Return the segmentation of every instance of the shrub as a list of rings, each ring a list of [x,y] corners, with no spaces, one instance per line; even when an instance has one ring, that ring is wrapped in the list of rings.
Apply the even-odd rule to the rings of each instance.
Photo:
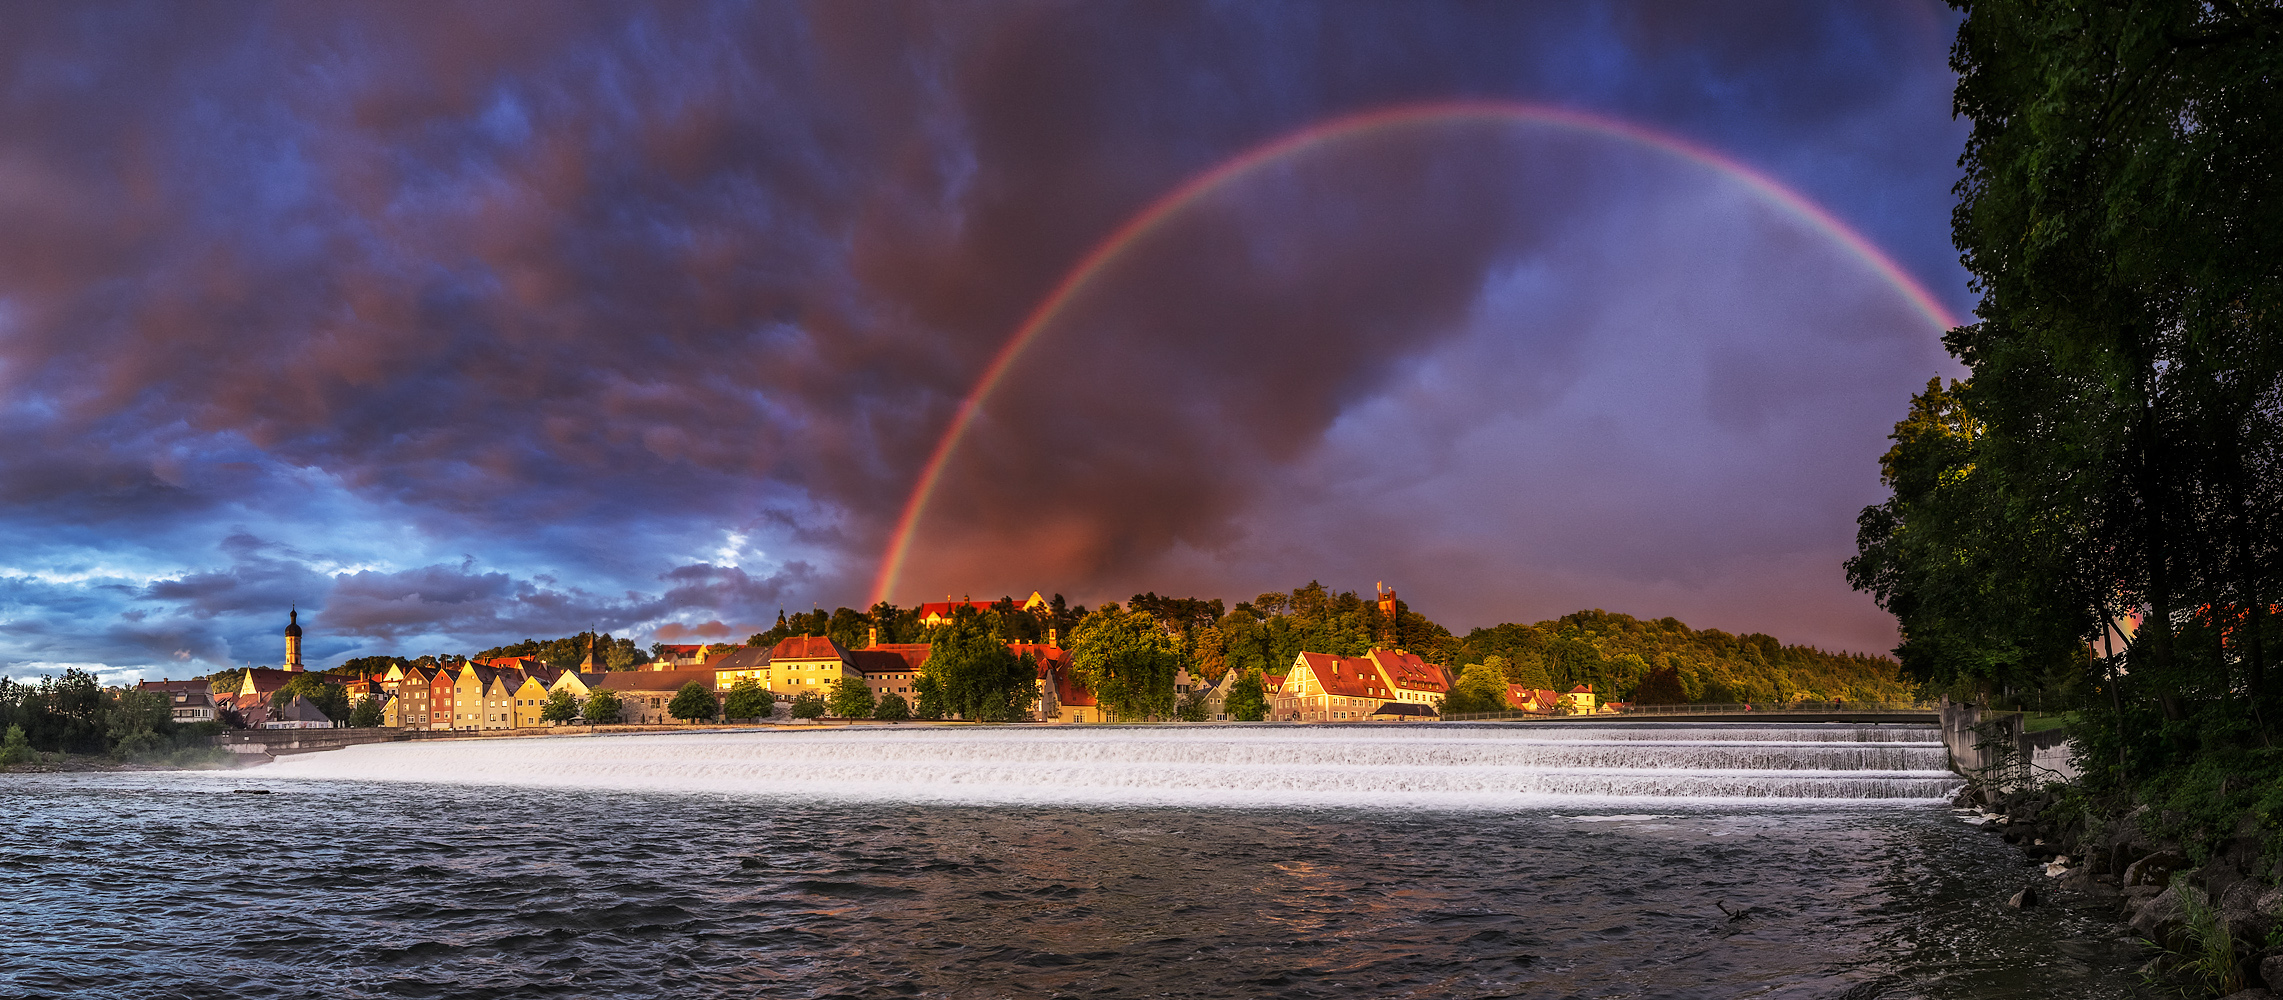
[[[821,719],[826,713],[826,702],[821,693],[811,690],[802,692],[793,702],[790,713],[794,718],[808,720]]]
[[[612,691],[605,689],[593,690],[584,706],[582,713],[584,719],[589,725],[606,724],[614,724],[620,721],[622,706],[619,697]]]
[[[753,678],[744,678],[737,681],[723,701],[722,716],[731,719],[762,719],[773,715],[773,700],[768,692]]]
[[[690,681],[680,688],[668,705],[668,713],[673,717],[687,721],[709,720],[715,718],[719,711],[720,706],[713,693],[698,681]]]
[[[881,696],[872,711],[872,718],[885,721],[902,721],[912,718],[908,703],[901,695],[891,692]]]

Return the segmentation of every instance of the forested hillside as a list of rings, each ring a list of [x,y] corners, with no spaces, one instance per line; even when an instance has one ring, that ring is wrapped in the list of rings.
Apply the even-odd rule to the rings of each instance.
[[[1472,631],[1461,641],[1459,663],[1489,663],[1502,668],[1512,683],[1562,690],[1588,683],[1605,699],[1657,702],[1776,702],[1798,700],[1909,701],[1915,689],[1891,657],[1828,652],[1808,646],[1787,645],[1766,634],[1735,635],[1718,630],[1696,630],[1670,617],[1648,620],[1595,609],[1529,625],[1511,623]]]

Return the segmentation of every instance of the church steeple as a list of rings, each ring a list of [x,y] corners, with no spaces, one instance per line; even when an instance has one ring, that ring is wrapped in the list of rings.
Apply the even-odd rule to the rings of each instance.
[[[303,632],[298,623],[297,605],[289,611],[289,623],[284,631],[285,643],[285,658],[283,669],[290,672],[304,671],[301,648]]]

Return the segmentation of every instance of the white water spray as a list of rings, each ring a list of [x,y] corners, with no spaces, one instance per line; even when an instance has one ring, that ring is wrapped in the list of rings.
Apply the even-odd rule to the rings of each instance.
[[[260,773],[279,779],[454,783],[779,796],[812,799],[1070,805],[1306,806],[1388,808],[1506,808],[1578,800],[1784,800],[1918,802],[1948,798],[1960,785],[1931,727],[1836,725],[1750,726],[1560,725],[1358,727],[887,728],[454,740],[365,745],[285,758]]]

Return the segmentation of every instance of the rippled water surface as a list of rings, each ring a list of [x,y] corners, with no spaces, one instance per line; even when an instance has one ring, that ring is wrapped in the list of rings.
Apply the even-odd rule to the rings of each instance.
[[[1650,758],[1480,748],[1498,736],[1279,729],[1147,734],[1039,733],[994,749],[967,733],[842,739],[801,733],[774,759],[748,735],[517,741],[526,769],[553,758],[651,761],[581,788],[571,767],[527,782],[481,764],[509,748],[470,742],[354,748],[233,774],[0,775],[0,995],[113,997],[900,996],[2126,997],[2134,958],[2110,926],[2056,907],[2014,912],[2002,900],[2044,876],[1995,838],[1962,825],[1940,803],[1904,798],[1773,799],[1555,795],[1495,788],[1501,770],[1526,790],[1530,771],[1619,768],[1773,774],[1631,733]],[[965,754],[1007,771],[974,799],[963,805],[930,764]],[[1835,757],[1831,766],[1930,781],[1886,747]],[[1862,742],[1763,730],[1710,743]],[[825,767],[830,782],[773,772]],[[1435,776],[1436,758],[1468,777]]]

